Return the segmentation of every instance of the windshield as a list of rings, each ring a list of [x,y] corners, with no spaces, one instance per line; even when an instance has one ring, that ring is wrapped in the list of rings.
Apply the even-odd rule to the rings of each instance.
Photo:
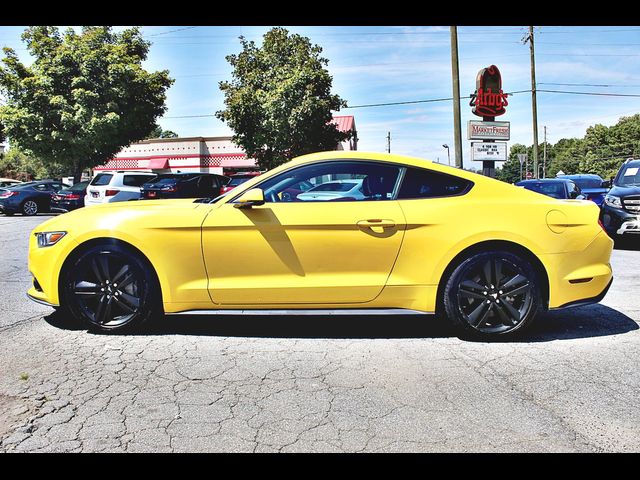
[[[636,186],[640,185],[640,164],[634,163],[635,164],[630,164],[623,168],[623,169],[618,175],[616,185],[619,186]]]
[[[571,179],[581,190],[588,189],[594,189],[601,188],[602,183],[602,179],[596,178],[575,178],[571,177]]]
[[[112,174],[100,173],[92,180],[90,184],[94,186],[102,186],[107,185],[111,182],[110,181],[113,176]]]
[[[166,174],[162,174],[146,183],[161,184],[171,184],[176,183],[179,179],[189,180],[193,179],[195,175],[186,175]]]
[[[232,186],[234,187],[239,185],[247,181],[252,178],[254,178],[252,176],[249,176],[245,177],[232,177],[227,186]]]
[[[565,198],[565,192],[563,183],[529,183],[520,185],[529,190],[544,194],[552,197],[560,199]]]
[[[83,192],[86,188],[89,183],[90,182],[79,182],[68,188],[61,190],[61,192]]]

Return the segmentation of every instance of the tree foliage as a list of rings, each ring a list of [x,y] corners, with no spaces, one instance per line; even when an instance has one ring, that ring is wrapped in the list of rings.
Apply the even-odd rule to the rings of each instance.
[[[62,176],[65,172],[65,167],[59,164],[48,162],[46,163],[38,158],[26,153],[15,147],[12,147],[0,157],[0,177],[6,177],[25,181],[33,179],[56,178]]]
[[[546,177],[555,177],[560,170],[565,174],[592,173],[600,175],[603,179],[608,179],[614,176],[626,158],[640,156],[640,113],[632,116],[620,118],[617,124],[610,127],[599,124],[588,127],[583,138],[560,139],[555,145],[547,144],[547,162]],[[515,153],[528,153],[530,169],[532,169],[532,146],[528,147],[515,143],[510,150],[510,157],[497,172],[496,177],[507,182],[512,183],[516,177],[514,166],[518,166],[518,176],[519,180],[519,165]],[[539,148],[539,163],[542,164],[543,143]]]
[[[65,166],[78,177],[83,170],[103,163],[113,157],[121,148],[146,137],[156,124],[156,118],[165,112],[166,91],[172,82],[167,71],[147,72],[141,65],[147,57],[150,43],[144,40],[136,27],[115,34],[110,27],[83,27],[79,35],[71,28],[62,33],[55,27],[37,26],[27,28],[21,37],[34,61],[28,67],[20,61],[14,50],[5,47],[5,56],[0,67],[0,88],[8,100],[5,106],[0,107],[0,122],[5,126],[5,134],[13,144],[47,163],[58,163]]]
[[[243,147],[249,157],[254,157],[261,169],[270,169],[296,156],[317,151],[334,150],[338,143],[349,138],[349,133],[339,132],[331,122],[332,113],[347,105],[338,95],[331,94],[332,78],[327,69],[328,60],[320,56],[323,48],[312,44],[308,38],[295,34],[290,34],[285,28],[275,28],[264,34],[262,47],[240,36],[242,52],[225,57],[233,67],[232,80],[220,82],[219,86],[225,96],[225,109],[217,112],[217,117],[227,123],[235,133],[234,142]]]
[[[169,138],[175,138],[179,136],[178,134],[170,130],[163,130],[161,126],[155,125],[154,129],[147,135],[146,139]]]

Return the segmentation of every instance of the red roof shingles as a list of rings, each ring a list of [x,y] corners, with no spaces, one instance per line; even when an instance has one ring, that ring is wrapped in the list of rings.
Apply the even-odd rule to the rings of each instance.
[[[331,123],[335,123],[339,131],[344,132],[351,131],[354,127],[354,116],[334,116]]]

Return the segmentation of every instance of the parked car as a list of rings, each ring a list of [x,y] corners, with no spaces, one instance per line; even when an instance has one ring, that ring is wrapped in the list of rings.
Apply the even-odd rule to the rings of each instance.
[[[540,193],[557,199],[584,199],[586,198],[582,193],[580,189],[574,181],[561,177],[560,178],[548,179],[537,179],[525,180],[515,183],[516,186],[524,187],[525,189]]]
[[[150,172],[120,171],[115,172],[105,172],[97,174],[91,181],[87,188],[87,192],[85,196],[85,206],[107,203],[127,201],[140,199],[140,187],[145,183],[150,181],[158,175]]]
[[[221,190],[221,194],[223,194],[234,189],[236,187],[247,181],[252,179],[257,176],[258,176],[262,173],[257,172],[247,172],[235,174],[229,176],[230,180]]]
[[[599,207],[602,203],[605,195],[608,191],[610,187],[610,182],[602,179],[599,175],[593,174],[576,174],[574,175],[562,175],[557,178],[572,180],[579,188],[581,190],[581,194],[585,196],[587,200],[594,201]]]
[[[0,178],[0,188],[15,186],[22,183],[21,181],[7,178]]]
[[[601,209],[600,218],[607,232],[611,237],[635,235],[640,235],[640,159],[629,159],[622,165],[613,181],[612,187],[605,196]]]
[[[51,199],[51,211],[64,213],[84,206],[84,200],[89,181],[83,181],[77,183],[70,187],[63,189],[56,193],[52,194]]]
[[[167,198],[215,198],[221,194],[221,190],[229,181],[229,177],[215,174],[199,173],[173,173],[159,175],[151,181],[144,183],[140,189],[142,199]]]
[[[276,309],[290,312],[347,309],[440,313],[463,337],[496,338],[522,332],[542,311],[597,302],[603,298],[612,281],[610,261],[613,243],[598,223],[599,208],[592,202],[561,201],[481,175],[415,158],[388,154],[339,151],[305,155],[280,166],[207,203],[182,199],[105,205],[97,216],[89,209],[80,209],[39,224],[32,233],[29,248],[29,269],[35,279],[28,293],[33,300],[64,308],[91,329],[112,332],[134,328],[157,315],[207,311]],[[364,198],[345,202],[283,201],[280,193],[302,181],[317,184],[348,177],[362,179]]]
[[[363,192],[363,179],[354,179],[350,180],[337,180],[326,182],[311,188],[305,192],[297,195],[297,199],[303,201],[325,201],[348,200],[360,200],[366,197]]]
[[[51,195],[70,186],[59,181],[51,180],[42,180],[18,184],[16,186],[5,188],[0,195],[0,211],[7,215],[12,215],[16,213],[21,213],[28,216],[36,215],[38,213],[43,213],[50,212]]]

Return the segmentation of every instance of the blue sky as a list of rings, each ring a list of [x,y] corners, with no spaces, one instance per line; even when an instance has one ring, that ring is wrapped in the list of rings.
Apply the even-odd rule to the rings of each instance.
[[[398,102],[452,97],[449,26],[402,27],[284,26],[291,31],[307,36],[322,48],[334,80],[332,89],[352,106],[375,103]],[[150,69],[168,69],[175,82],[168,92],[168,111],[159,122],[162,127],[176,132],[181,136],[214,136],[232,134],[227,126],[214,117],[192,118],[171,118],[183,116],[212,114],[223,107],[223,96],[218,88],[218,81],[230,78],[230,68],[224,56],[240,51],[239,34],[258,42],[270,26],[202,26],[189,28],[182,26],[144,27],[141,32],[153,43],[145,66]],[[609,93],[640,94],[640,27],[579,26],[536,27],[536,75],[539,89]],[[359,151],[385,151],[387,130],[392,132],[391,152],[448,162],[444,143],[453,147],[453,117],[451,101],[408,105],[347,109],[337,113],[354,115],[360,138]],[[479,69],[494,63],[501,69],[504,91],[527,90],[531,88],[529,47],[520,40],[529,32],[526,26],[460,26],[458,30],[461,96],[475,91],[475,77]],[[640,97],[603,97],[538,92],[539,141],[543,142],[543,126],[547,125],[548,141],[554,143],[563,138],[583,136],[587,127],[597,123],[612,125],[622,116],[640,112]],[[511,121],[511,143],[532,144],[531,94],[523,93],[509,97],[508,112],[497,120]],[[0,27],[0,45],[13,47],[26,62],[29,58],[19,37],[24,27]],[[466,122],[474,117],[466,99],[462,99],[463,144],[465,167],[470,163],[469,142],[466,138]],[[555,83],[581,85],[551,85]]]

